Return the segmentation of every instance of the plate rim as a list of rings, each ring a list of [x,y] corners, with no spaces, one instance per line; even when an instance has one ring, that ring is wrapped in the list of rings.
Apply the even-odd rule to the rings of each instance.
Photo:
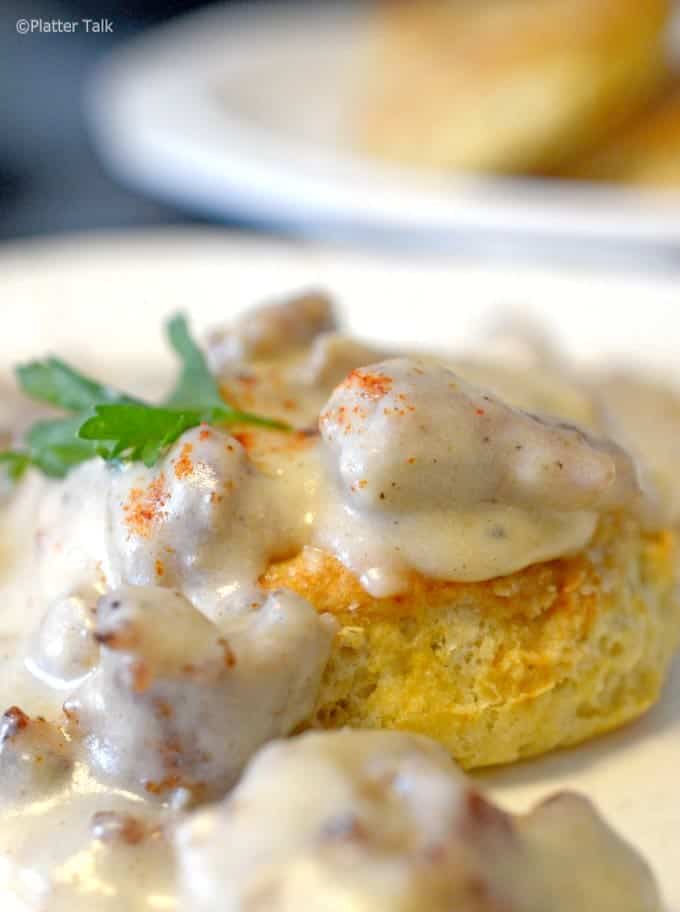
[[[321,5],[299,0],[283,9],[272,2],[211,7],[181,16],[114,49],[96,68],[85,96],[86,113],[95,144],[106,165],[123,182],[221,219],[238,213],[257,222],[276,222],[324,237],[342,236],[349,231],[417,238],[425,246],[460,240],[460,232],[484,232],[587,243],[594,241],[660,245],[680,242],[680,193],[664,194],[609,187],[517,177],[437,179],[351,157],[325,155],[220,109],[208,88],[215,61],[210,49],[219,33],[226,55],[230,45],[252,29],[270,38],[312,16],[321,39],[330,22],[342,28],[356,27],[357,6],[332,0]]]

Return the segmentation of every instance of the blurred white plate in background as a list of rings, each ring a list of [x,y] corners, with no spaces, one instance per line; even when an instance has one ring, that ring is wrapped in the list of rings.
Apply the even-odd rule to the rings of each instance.
[[[171,378],[171,362],[160,331],[163,319],[178,308],[187,311],[199,333],[256,301],[311,286],[324,286],[337,296],[343,315],[356,333],[398,343],[459,347],[479,341],[485,325],[510,306],[519,315],[540,320],[572,356],[590,359],[603,356],[636,363],[680,380],[680,313],[675,282],[670,278],[621,277],[615,273],[514,268],[431,259],[409,265],[397,257],[370,257],[344,251],[237,240],[219,232],[198,230],[18,244],[0,250],[0,298],[4,320],[0,343],[0,367],[4,376],[15,361],[52,351],[135,389],[141,373],[160,387]],[[508,807],[522,809],[555,788],[576,788],[590,795],[612,823],[646,854],[660,879],[672,912],[680,912],[680,867],[677,860],[680,837],[680,662],[676,662],[675,673],[660,704],[641,720],[616,733],[573,750],[480,775],[481,782]]]
[[[360,91],[356,61],[367,4],[329,2],[323,3],[218,5],[180,18],[146,34],[119,49],[101,66],[88,92],[88,111],[100,153],[116,175],[127,183],[195,211],[219,218],[240,218],[289,227],[312,236],[377,237],[426,246],[507,248],[508,244],[536,253],[554,253],[570,246],[587,253],[611,254],[622,244],[667,247],[680,244],[680,193],[662,195],[608,187],[524,178],[435,177],[394,168],[358,157],[352,141],[351,120],[355,94]]]

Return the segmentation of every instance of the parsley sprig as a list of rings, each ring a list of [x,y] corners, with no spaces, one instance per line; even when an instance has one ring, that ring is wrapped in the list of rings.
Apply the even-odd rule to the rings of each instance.
[[[18,385],[31,398],[71,413],[69,417],[38,421],[25,433],[23,448],[0,452],[0,460],[11,479],[18,480],[31,465],[51,477],[64,477],[73,466],[97,456],[110,460],[142,461],[150,467],[184,431],[204,423],[220,426],[246,424],[281,430],[290,429],[285,423],[235,409],[223,400],[203,353],[193,340],[185,316],[175,315],[166,326],[169,343],[179,358],[181,371],[172,393],[161,405],[154,405],[128,395],[82,374],[58,358],[53,357],[19,366],[15,371]]]

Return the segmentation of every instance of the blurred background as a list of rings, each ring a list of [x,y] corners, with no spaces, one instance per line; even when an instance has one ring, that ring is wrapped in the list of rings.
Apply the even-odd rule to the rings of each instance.
[[[475,251],[553,255],[562,243],[589,255],[596,251],[674,269],[680,262],[680,93],[676,88],[673,11],[669,0],[390,0],[374,3],[252,2],[204,4],[186,0],[3,0],[0,12],[0,238],[8,240],[68,232],[171,224],[216,223],[233,230],[429,248],[464,249],[472,237]],[[158,27],[200,7],[202,17],[165,31]],[[58,23],[77,23],[70,32]]]
[[[0,237],[6,239],[90,229],[126,227],[192,221],[191,216],[127,190],[109,176],[99,162],[86,127],[83,109],[83,91],[96,63],[114,47],[159,22],[199,5],[191,0],[100,0],[95,5],[85,0],[2,0],[0,11],[0,69],[2,90],[0,94]],[[83,17],[110,18],[114,24],[114,33],[34,33],[22,36],[15,29],[19,18],[73,21]]]

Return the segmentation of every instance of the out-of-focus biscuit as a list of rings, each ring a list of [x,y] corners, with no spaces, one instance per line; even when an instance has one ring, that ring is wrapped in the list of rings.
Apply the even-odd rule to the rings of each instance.
[[[592,148],[618,124],[643,105],[655,89],[665,69],[662,37],[670,8],[667,0],[491,0],[478,3],[456,0],[383,0],[377,7],[367,43],[365,73],[357,132],[360,145],[372,156],[431,169],[515,173],[558,169]]]

